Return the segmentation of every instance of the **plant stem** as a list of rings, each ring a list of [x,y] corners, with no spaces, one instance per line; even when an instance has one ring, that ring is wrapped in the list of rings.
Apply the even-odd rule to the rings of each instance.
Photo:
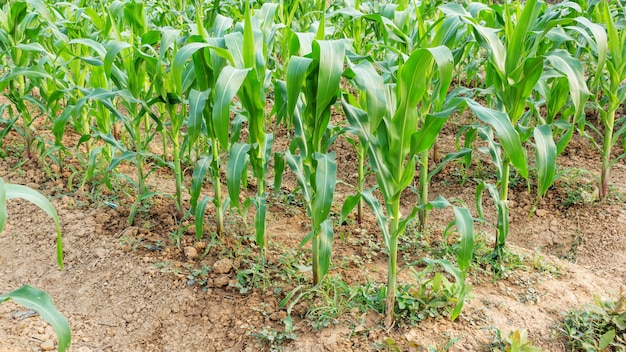
[[[312,263],[313,281],[313,285],[316,286],[321,280],[321,274],[319,268],[319,260],[318,256],[319,248],[319,230],[314,229],[315,232],[312,238]]]
[[[396,291],[397,269],[397,236],[392,236],[389,243],[388,274],[385,314],[385,326],[387,329],[391,328],[394,322],[395,293]]]
[[[612,144],[614,128],[615,113],[615,109],[611,109],[607,114],[607,118],[605,122],[605,128],[603,148],[602,159],[602,166],[600,179],[599,192],[599,199],[602,200],[607,196],[609,179],[610,179],[611,157]]]
[[[177,219],[181,219],[183,216],[183,209],[182,188],[183,174],[181,166],[180,153],[180,148],[178,138],[178,134],[173,134],[172,137],[173,158],[174,166],[174,173],[176,185],[176,192],[175,196],[176,206],[176,213]]]
[[[216,232],[218,236],[221,236],[223,232],[223,211],[222,207],[221,186],[221,182],[219,172],[219,141],[215,138],[213,141],[212,151],[213,155],[213,163],[214,163],[212,175],[213,176],[214,198],[214,204],[216,207]]]
[[[422,206],[428,203],[428,162],[429,164],[428,155],[428,149],[420,153],[420,174],[419,205]],[[419,219],[419,228],[421,232],[423,230],[427,220],[428,213],[426,209],[420,209],[418,213]]]
[[[364,146],[359,142],[357,142],[361,150],[357,153],[358,159],[358,173],[357,190],[359,194],[363,191],[364,181],[364,161],[366,152]],[[364,202],[361,196],[358,201],[357,210],[357,220],[360,225],[362,223],[363,213],[363,204]]]
[[[388,209],[391,213],[390,230],[390,236],[388,246],[388,274],[385,311],[385,326],[387,329],[391,328],[394,322],[395,292],[396,294],[397,266],[397,240],[400,235],[398,231],[400,211],[400,201],[399,198],[391,200]]]

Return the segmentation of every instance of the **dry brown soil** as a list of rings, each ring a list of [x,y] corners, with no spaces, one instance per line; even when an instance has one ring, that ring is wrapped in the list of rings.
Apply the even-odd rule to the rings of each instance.
[[[234,212],[227,217],[227,233],[217,242],[207,231],[201,241],[196,241],[192,227],[181,231],[180,248],[171,240],[179,227],[192,225],[187,219],[179,224],[173,215],[172,200],[158,196],[140,213],[133,227],[126,222],[133,189],[108,191],[103,187],[68,187],[70,175],[35,160],[23,162],[20,136],[11,134],[6,145],[10,156],[0,160],[0,175],[6,182],[28,185],[46,194],[57,208],[62,221],[66,270],[60,271],[55,262],[55,233],[52,222],[37,208],[23,201],[9,201],[9,224],[0,238],[0,293],[29,284],[49,292],[59,310],[69,318],[73,335],[72,351],[252,351],[278,349],[289,351],[362,351],[382,349],[380,343],[390,338],[404,350],[421,350],[414,346],[441,346],[450,338],[461,338],[450,351],[487,351],[496,331],[527,330],[533,342],[549,351],[567,350],[556,328],[565,311],[593,302],[594,294],[610,300],[626,283],[626,164],[622,161],[615,166],[612,173],[613,195],[601,203],[593,199],[594,176],[598,174],[599,158],[586,141],[577,136],[559,160],[565,173],[530,215],[535,198],[522,181],[512,187],[510,250],[524,258],[522,266],[507,270],[506,277],[495,281],[488,268],[476,265],[469,279],[475,288],[459,319],[453,323],[445,316],[425,319],[415,327],[400,323],[388,331],[381,327],[383,316],[373,311],[348,310],[331,326],[316,331],[304,315],[313,303],[307,301],[293,307],[296,340],[287,340],[280,346],[263,345],[256,336],[265,326],[280,332],[286,309],[278,306],[286,291],[263,290],[263,284],[242,293],[237,285],[238,274],[251,267],[256,249],[251,246],[251,231]],[[376,224],[368,209],[362,225],[351,219],[347,225],[337,225],[331,276],[338,274],[347,282],[356,286],[367,279],[382,282],[386,276],[385,257]],[[295,249],[308,231],[308,221],[298,197],[272,197],[268,225],[271,238],[267,264],[282,271],[280,261]],[[25,309],[11,302],[0,305],[0,351],[37,351],[53,348],[56,341],[52,331],[38,316],[22,317]],[[471,179],[462,184],[459,164],[451,163],[434,179],[430,194],[465,200],[475,214],[473,203],[475,184]],[[351,147],[342,139],[332,148],[337,151],[340,179],[353,184],[357,165]],[[435,248],[441,243],[441,229],[452,219],[450,210],[432,213],[428,233],[417,242]],[[168,193],[173,191],[173,180],[168,170],[158,169],[149,178],[150,188]],[[452,150],[458,125],[450,124],[443,132],[440,143],[442,152]],[[473,166],[469,174],[476,177],[491,171],[488,161]],[[488,246],[492,245],[494,229],[485,226],[479,229]],[[296,188],[294,177],[286,172],[283,195]],[[336,197],[343,198],[351,192],[349,187],[339,184]],[[408,210],[417,199],[409,192],[403,201]],[[485,197],[485,213],[493,221],[494,209]],[[277,131],[277,150],[285,147],[281,131]],[[188,276],[191,270],[204,267],[206,275]],[[301,262],[308,258],[308,252],[296,254]],[[417,259],[409,254],[400,264]],[[414,256],[430,254],[416,248]],[[104,202],[120,204],[115,210]],[[206,280],[205,286],[190,280]],[[212,228],[210,214],[206,226]],[[417,236],[414,229],[406,236]]]

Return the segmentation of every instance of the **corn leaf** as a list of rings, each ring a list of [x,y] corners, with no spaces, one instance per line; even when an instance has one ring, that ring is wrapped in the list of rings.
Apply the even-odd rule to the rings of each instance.
[[[213,108],[212,120],[214,127],[214,132],[224,150],[228,150],[230,123],[230,104],[232,100],[238,92],[248,73],[249,69],[240,69],[229,66],[225,66],[220,73],[217,80],[215,90],[215,100]]]
[[[333,236],[334,238],[332,220],[327,218],[321,224],[321,232],[319,236],[318,245],[318,268],[320,277],[323,277],[329,270],[331,258],[332,250]]]
[[[336,183],[337,166],[335,160],[335,152],[324,154],[314,153],[313,158],[317,163],[315,177],[315,189],[314,198],[312,201],[312,212],[311,216],[314,226],[318,226],[327,219],[332,205]]]
[[[45,292],[30,286],[25,285],[18,289],[0,296],[0,303],[12,299],[17,303],[29,309],[33,309],[38,312],[41,317],[53,327],[58,339],[58,351],[63,352],[67,350],[71,343],[71,334],[69,322],[56,308],[50,296]]]
[[[187,136],[189,145],[193,146],[199,137],[202,130],[202,123],[203,111],[205,107],[210,94],[210,90],[200,91],[192,89],[189,94],[188,101],[189,107],[188,132]]]
[[[251,147],[249,144],[241,143],[234,143],[231,148],[230,152],[230,156],[227,167],[226,174],[227,186],[230,199],[233,207],[238,209],[240,207],[239,196],[241,188],[241,178],[247,166],[248,160],[248,153]]]
[[[19,198],[24,199],[34,204],[47,213],[53,220],[55,224],[57,232],[57,261],[60,268],[63,269],[63,252],[60,220],[55,208],[47,198],[40,193],[28,187],[20,185],[10,184],[4,184],[4,189],[6,192],[6,200],[14,198]]]
[[[484,122],[493,126],[500,140],[502,146],[507,157],[524,178],[528,178],[527,162],[520,139],[519,135],[511,123],[506,113],[484,107],[470,99],[467,99],[468,105],[477,117]],[[507,177],[507,175],[502,176]]]
[[[557,153],[557,147],[553,140],[552,131],[549,125],[543,125],[535,128],[533,133],[536,147],[536,156],[538,180],[538,196],[542,197],[553,183],[557,165],[556,161]]]

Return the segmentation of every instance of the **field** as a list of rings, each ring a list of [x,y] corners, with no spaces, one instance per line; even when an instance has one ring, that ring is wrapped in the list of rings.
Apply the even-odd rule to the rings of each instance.
[[[71,330],[71,351],[570,351],[620,351],[626,349],[626,167],[623,157],[626,152],[626,11],[621,1],[495,3],[434,2],[301,1],[270,3],[217,1],[200,6],[186,1],[148,1],[52,2],[32,0],[4,2],[0,19],[0,209],[0,294],[27,284],[47,292],[55,303],[56,329],[66,316]],[[0,304],[0,351],[63,350],[53,329],[39,314],[13,300]],[[50,216],[15,186],[24,185],[50,199],[60,218],[62,248]]]

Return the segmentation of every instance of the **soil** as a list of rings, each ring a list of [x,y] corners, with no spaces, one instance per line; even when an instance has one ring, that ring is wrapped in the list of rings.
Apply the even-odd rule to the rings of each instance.
[[[140,211],[132,227],[127,222],[133,189],[121,182],[113,192],[98,184],[81,188],[72,174],[33,159],[24,161],[21,137],[12,132],[4,142],[9,155],[0,161],[0,175],[7,183],[25,184],[46,194],[56,207],[62,221],[65,271],[59,270],[55,260],[55,233],[53,223],[43,212],[23,200],[8,201],[9,221],[0,239],[0,291],[6,292],[28,284],[48,292],[61,312],[69,319],[72,331],[72,351],[256,351],[261,350],[308,351],[356,351],[377,350],[397,344],[400,350],[420,351],[426,346],[444,346],[449,339],[459,338],[449,351],[488,351],[498,329],[505,335],[514,330],[526,330],[534,344],[550,351],[566,351],[565,342],[557,330],[565,312],[593,302],[594,295],[613,300],[626,282],[626,164],[622,160],[613,167],[611,197],[599,203],[594,197],[594,184],[600,162],[598,154],[585,139],[576,136],[559,160],[563,175],[535,206],[535,196],[520,179],[511,186],[511,233],[507,243],[520,265],[512,265],[498,281],[487,267],[477,263],[469,278],[474,290],[456,322],[443,315],[427,318],[415,325],[399,323],[388,331],[382,327],[382,315],[375,311],[348,310],[328,326],[319,328],[305,314],[315,301],[297,303],[292,310],[295,340],[282,335],[287,309],[279,303],[296,284],[279,275],[291,275],[282,261],[290,256],[305,265],[309,248],[297,249],[308,230],[307,215],[298,197],[289,195],[297,186],[294,177],[287,171],[280,194],[270,199],[268,229],[271,237],[266,266],[277,268],[269,279],[253,287],[242,287],[241,278],[251,274],[256,254],[251,227],[235,212],[228,212],[226,233],[219,239],[212,235],[211,208],[203,238],[197,241],[192,221],[175,219],[172,199],[157,195]],[[346,225],[336,224],[333,263],[329,276],[339,276],[353,286],[369,281],[383,282],[386,276],[386,258],[375,220],[366,206],[364,221],[359,225],[352,214]],[[0,351],[38,351],[55,349],[56,339],[50,326],[14,302],[0,304]],[[490,171],[489,161],[474,162],[464,182],[461,164],[449,163],[434,177],[430,192],[432,200],[437,195],[464,200],[475,216],[473,178]],[[421,235],[412,227],[407,236],[406,254],[399,265],[430,255],[442,245],[442,231],[452,218],[450,210],[432,212],[426,231]],[[354,185],[357,161],[351,146],[342,138],[335,143],[340,179]],[[157,169],[148,179],[150,189],[172,194],[174,181],[167,169]],[[459,125],[452,124],[444,128],[439,142],[441,155],[452,150]],[[486,247],[493,245],[493,227],[477,227]],[[337,204],[353,190],[341,182],[337,187]],[[275,151],[286,147],[284,131],[277,129]],[[418,200],[409,191],[402,200],[407,210]],[[485,214],[493,222],[495,212],[485,195]],[[298,282],[309,286],[310,273],[296,273]],[[405,273],[400,278],[408,283],[413,277]],[[132,175],[132,169],[123,165],[120,170]],[[267,343],[274,333],[274,343]]]

